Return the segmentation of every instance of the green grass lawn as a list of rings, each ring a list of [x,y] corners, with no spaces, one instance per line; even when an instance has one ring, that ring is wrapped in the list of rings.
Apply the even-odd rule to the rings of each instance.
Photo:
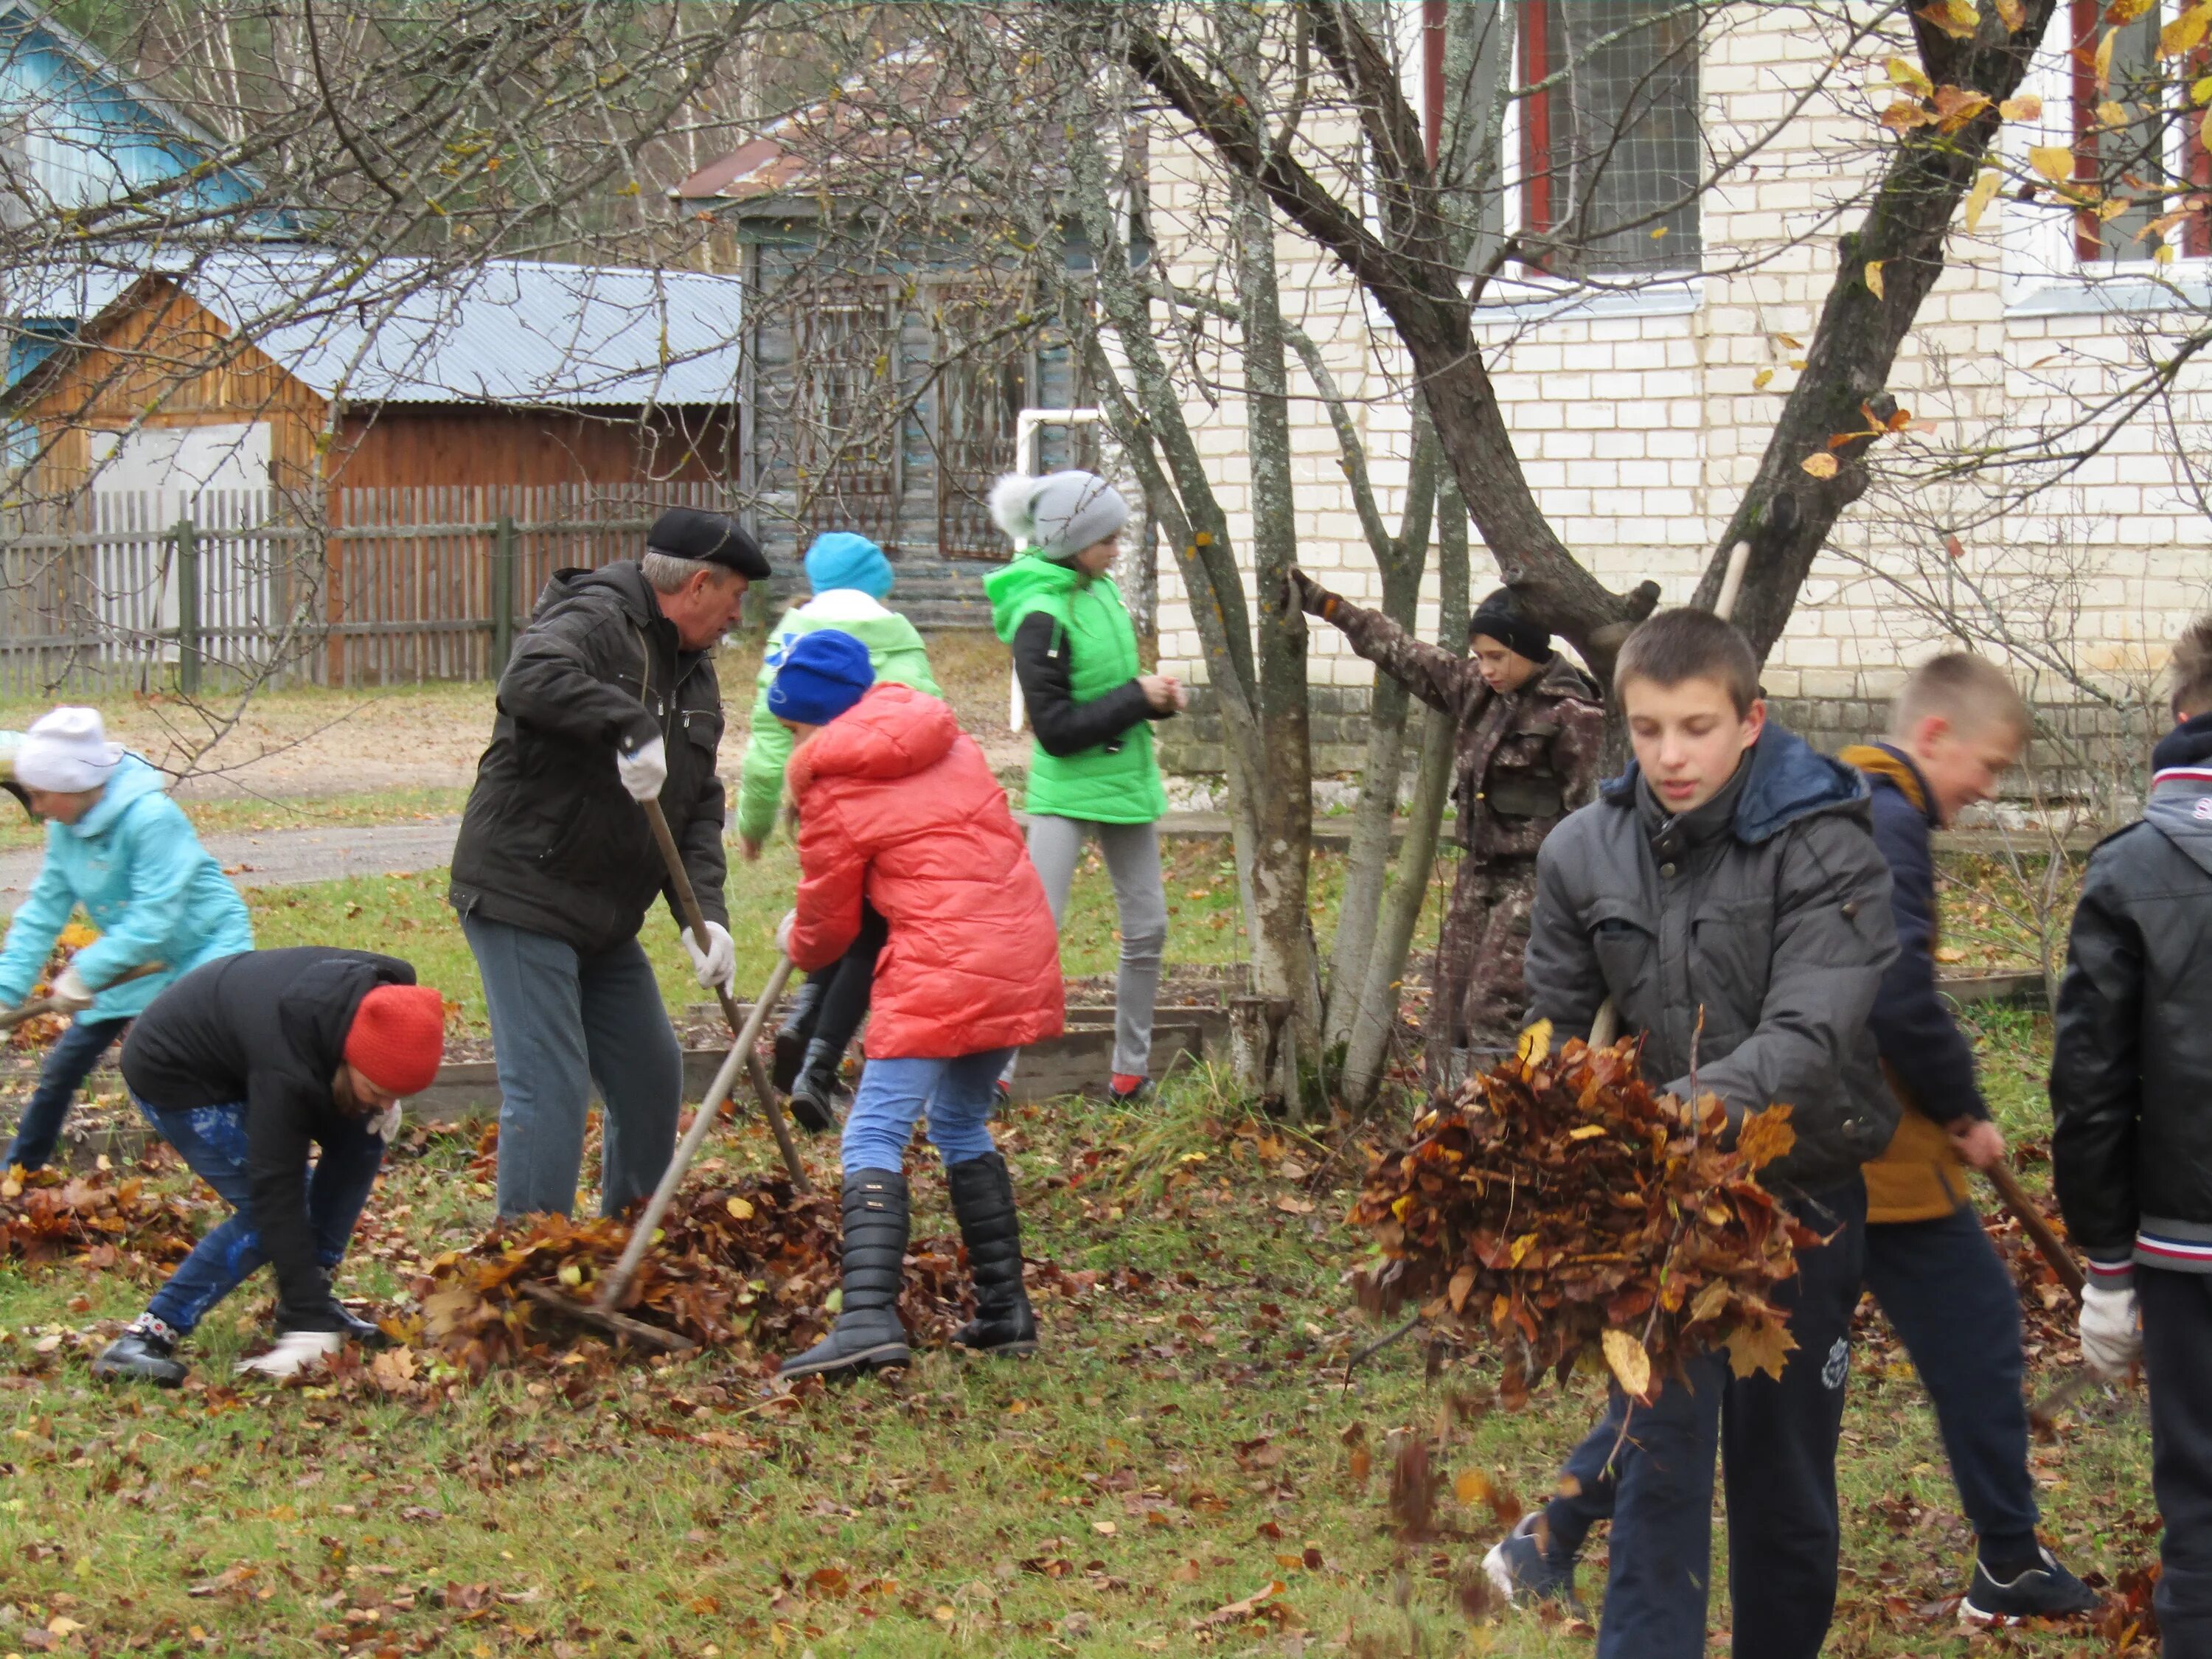
[[[435,869],[403,876],[358,878],[302,886],[252,890],[247,895],[258,943],[264,946],[324,944],[388,951],[415,962],[420,978],[462,1004],[464,1021],[480,1029],[485,1018],[474,964],[446,899],[447,873]],[[1224,842],[1176,839],[1164,842],[1164,871],[1170,914],[1170,962],[1224,963],[1239,962],[1244,953],[1232,865]],[[788,843],[777,839],[755,864],[744,863],[732,852],[726,893],[738,963],[738,992],[747,999],[764,983],[775,959],[774,928],[791,903],[796,884],[796,859]],[[1094,847],[1079,865],[1062,938],[1063,968],[1071,976],[1111,973],[1119,956],[1110,883]],[[677,926],[661,907],[648,919],[641,935],[659,972],[665,997],[677,1006],[704,1000],[677,936]],[[1316,854],[1313,872],[1316,929],[1324,950],[1332,938],[1346,860],[1340,854]],[[1437,907],[1451,874],[1448,865],[1433,885],[1416,949],[1433,947]]]
[[[0,1273],[0,1652],[87,1653],[801,1656],[1274,1654],[1562,1656],[1588,1653],[1587,1632],[1474,1604],[1476,1565],[1514,1502],[1538,1502],[1600,1397],[1588,1377],[1510,1416],[1487,1406],[1496,1369],[1480,1351],[1429,1369],[1419,1341],[1399,1343],[1345,1376],[1345,1357],[1374,1332],[1349,1311],[1339,1276],[1360,1248],[1340,1223],[1359,1158],[1237,1127],[1237,1109],[1200,1074],[1136,1111],[1078,1102],[1021,1110],[1007,1136],[1035,1256],[1118,1274],[1079,1298],[1043,1304],[1046,1350],[1033,1361],[968,1363],[929,1352],[902,1380],[771,1400],[756,1353],[726,1352],[648,1368],[586,1364],[445,1385],[414,1399],[228,1384],[228,1365],[255,1340],[269,1304],[259,1279],[221,1310],[192,1345],[196,1385],[178,1395],[100,1388],[84,1372],[86,1355],[143,1304],[140,1287],[75,1267]],[[1832,1655],[1967,1654],[1939,1602],[1963,1583],[1970,1549],[1918,1387],[1897,1355],[1861,1355],[1841,1461],[1846,1571]],[[2098,1404],[2036,1459],[2050,1538],[2076,1567],[2113,1574],[2151,1553],[2141,1395]],[[465,1137],[447,1137],[387,1169],[340,1288],[388,1300],[421,1260],[471,1241],[489,1210]],[[1388,1502],[1395,1446],[1425,1439],[1443,1488],[1429,1530],[1408,1536]],[[2008,1120],[2021,1108],[2042,1039],[2031,1024],[2001,1021],[1986,1033]],[[917,1233],[949,1228],[941,1178],[916,1158]],[[748,1126],[708,1149],[739,1168],[775,1162],[766,1134]],[[2020,1636],[2005,1651],[2052,1656],[2089,1650],[2081,1633]],[[1602,1577],[1601,1534],[1583,1583]]]

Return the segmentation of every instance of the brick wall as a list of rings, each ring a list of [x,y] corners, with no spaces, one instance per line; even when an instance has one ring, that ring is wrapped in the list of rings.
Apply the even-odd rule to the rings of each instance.
[[[1893,47],[1868,43],[1832,95],[1814,100],[1749,169],[1705,204],[1705,276],[1666,295],[1625,297],[1612,313],[1547,319],[1524,311],[1486,312],[1479,334],[1530,484],[1560,536],[1611,587],[1656,580],[1668,604],[1687,598],[1757,465],[1819,310],[1834,277],[1836,203],[1853,198],[1881,160],[1881,66]],[[2212,601],[2212,516],[2188,497],[2171,457],[2173,438],[2145,419],[2037,499],[1967,532],[1955,559],[1928,521],[1966,522],[1981,501],[1966,488],[1870,493],[1837,528],[1767,668],[1769,690],[1820,735],[1860,730],[1909,666],[1945,643],[1931,605],[1983,600],[2019,637],[2023,687],[2040,702],[2069,703],[2078,696],[2033,656],[2055,652],[2116,687],[2154,677],[2174,629]],[[1938,432],[1911,441],[1966,447],[2014,441],[2121,386],[2149,335],[2188,325],[2188,313],[2117,313],[2022,280],[2000,201],[1974,237],[1954,234],[1948,266],[1897,366],[1891,389]],[[1278,240],[1285,310],[1322,343],[1368,444],[1382,511],[1394,527],[1402,507],[1408,439],[1403,359],[1339,269],[1286,231]],[[1804,13],[1747,7],[1714,37],[1702,71],[1709,130],[1720,145],[1759,131],[1836,46]],[[1293,366],[1293,468],[1302,564],[1356,602],[1375,603],[1380,586],[1355,516],[1325,412]],[[1223,228],[1198,161],[1166,142],[1155,148],[1154,212],[1159,251],[1188,281],[1209,281]],[[1365,665],[1322,627],[1310,656],[1319,741],[1329,770],[1356,767]],[[1240,542],[1249,530],[1249,489],[1233,361],[1201,353],[1200,368],[1230,390],[1188,410]],[[1159,646],[1164,667],[1202,682],[1206,670],[1173,560],[1162,556]],[[2184,443],[2212,453],[2212,362],[2185,370],[2176,400]],[[1213,752],[1201,720],[1168,740],[1176,763],[1199,766]],[[1488,590],[1492,566],[1477,543],[1474,596]],[[1420,623],[1434,627],[1433,577]]]

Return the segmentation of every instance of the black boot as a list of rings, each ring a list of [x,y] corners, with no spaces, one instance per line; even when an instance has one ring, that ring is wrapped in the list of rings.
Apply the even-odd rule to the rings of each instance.
[[[903,1176],[893,1171],[862,1169],[846,1173],[842,1194],[842,1310],[830,1334],[805,1353],[783,1362],[778,1372],[784,1378],[861,1371],[905,1365],[911,1359],[906,1332],[896,1309],[903,1278],[903,1260],[909,1233],[908,1188]]]
[[[145,1381],[164,1388],[178,1388],[189,1375],[188,1367],[173,1357],[178,1334],[164,1322],[148,1314],[140,1316],[125,1333],[92,1361],[91,1370],[94,1376],[105,1380]]]
[[[842,1053],[823,1040],[815,1039],[808,1043],[804,1061],[789,1093],[792,1117],[809,1133],[823,1133],[836,1127],[835,1103]]]
[[[817,1019],[825,980],[819,975],[807,978],[787,1001],[784,1018],[774,1037],[770,1079],[775,1089],[788,1095],[797,1080]]]
[[[978,1314],[953,1336],[954,1343],[980,1352],[1014,1355],[1032,1354],[1037,1346],[1036,1328],[1024,1284],[1019,1224],[1008,1170],[1003,1155],[994,1152],[949,1166],[946,1174],[951,1200],[967,1249]]]
[[[362,1347],[375,1350],[388,1349],[392,1342],[377,1322],[359,1316],[342,1304],[333,1301],[331,1306],[347,1338]]]

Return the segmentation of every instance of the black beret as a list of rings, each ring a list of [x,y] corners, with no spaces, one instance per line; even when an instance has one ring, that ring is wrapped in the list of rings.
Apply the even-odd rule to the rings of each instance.
[[[679,507],[663,513],[655,521],[647,537],[647,550],[676,557],[718,564],[755,581],[769,579],[772,568],[754,538],[728,515]]]

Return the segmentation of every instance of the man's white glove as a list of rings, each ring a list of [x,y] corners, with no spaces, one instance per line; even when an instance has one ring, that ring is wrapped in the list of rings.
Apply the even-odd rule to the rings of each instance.
[[[389,1146],[398,1133],[402,1122],[402,1102],[397,1098],[379,1116],[371,1131]]]
[[[2141,1357],[2142,1348],[2136,1293],[2132,1288],[2112,1288],[2092,1284],[2085,1288],[2079,1318],[2079,1338],[2085,1360],[2098,1376],[2108,1381],[2121,1378]]]
[[[666,780],[667,769],[665,743],[661,736],[656,735],[629,752],[617,751],[617,764],[620,781],[626,792],[635,799],[641,802],[657,799]]]
[[[73,1015],[89,1008],[94,1000],[94,994],[87,985],[72,963],[54,978],[50,986],[48,998],[56,1012]]]
[[[795,927],[797,913],[794,908],[787,912],[778,923],[775,936],[775,942],[780,953],[789,956],[791,938]]]
[[[706,989],[728,986],[734,981],[735,960],[733,939],[728,931],[718,922],[705,921],[708,945],[702,951],[688,927],[681,932],[681,940],[692,958],[698,983]]]
[[[292,1377],[313,1361],[338,1352],[344,1346],[344,1335],[339,1332],[301,1331],[281,1334],[270,1352],[239,1362],[235,1368],[235,1374],[256,1373],[279,1379]]]

